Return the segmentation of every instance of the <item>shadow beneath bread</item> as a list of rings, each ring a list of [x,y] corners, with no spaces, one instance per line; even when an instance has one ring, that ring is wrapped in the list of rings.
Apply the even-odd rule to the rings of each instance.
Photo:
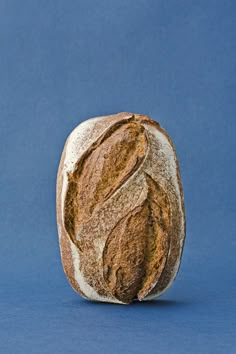
[[[76,306],[83,304],[83,306],[99,306],[108,307],[112,306],[113,307],[119,307],[121,306],[125,308],[126,306],[131,307],[139,307],[144,308],[142,307],[151,308],[158,308],[183,307],[194,304],[190,301],[186,300],[176,300],[160,299],[145,301],[139,302],[141,301],[136,300],[130,304],[122,304],[103,302],[94,301],[83,299],[77,299],[79,300],[74,300],[69,304],[78,305]]]
[[[159,299],[155,299],[157,300],[153,300],[138,302],[140,301],[135,301],[131,304],[134,306],[145,307],[175,307],[186,306],[190,304],[191,304],[191,302],[184,300],[177,300]]]

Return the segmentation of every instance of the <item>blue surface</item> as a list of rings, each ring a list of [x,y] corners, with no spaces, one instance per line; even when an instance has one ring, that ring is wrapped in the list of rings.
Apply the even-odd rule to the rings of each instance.
[[[0,218],[1,222],[0,253],[0,354],[99,353],[236,353],[236,276],[235,200],[236,152],[236,47],[235,43],[236,23],[236,1],[185,0],[67,1],[1,0],[0,5],[0,118],[1,170],[0,179],[1,193]],[[179,156],[184,187],[187,216],[187,236],[181,269],[174,285],[159,301],[123,306],[87,302],[74,293],[65,279],[60,262],[55,215],[55,184],[57,168],[65,139],[71,130],[81,121],[94,116],[114,113],[121,110],[148,114],[160,122],[173,138]]]

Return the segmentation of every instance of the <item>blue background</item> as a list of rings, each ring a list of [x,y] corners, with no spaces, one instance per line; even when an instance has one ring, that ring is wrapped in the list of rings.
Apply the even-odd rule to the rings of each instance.
[[[236,1],[200,0],[196,1],[178,0],[73,1],[27,0],[22,1],[0,0],[0,159],[1,163],[0,184],[1,188],[0,213],[1,226],[0,249],[0,352],[5,354],[32,353],[130,353],[236,353],[236,276],[235,200],[236,110]],[[80,121],[95,116],[120,112],[127,111],[147,114],[160,122],[173,138],[179,157],[184,187],[187,218],[187,236],[182,265],[176,281],[170,290],[158,301],[123,306],[87,302],[74,293],[65,279],[60,262],[55,215],[55,187],[57,167],[66,137]]]

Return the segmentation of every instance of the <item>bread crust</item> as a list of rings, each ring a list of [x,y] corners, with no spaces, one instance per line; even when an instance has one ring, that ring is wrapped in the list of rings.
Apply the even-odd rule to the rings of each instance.
[[[171,285],[179,269],[186,231],[186,227],[183,192],[178,161],[173,143],[169,136],[159,124],[147,116],[125,112],[114,115],[93,118],[82,123],[73,130],[65,144],[58,170],[57,181],[57,219],[61,256],[64,270],[71,285],[80,295],[91,300],[121,303],[130,303],[135,299],[148,300],[160,295]]]

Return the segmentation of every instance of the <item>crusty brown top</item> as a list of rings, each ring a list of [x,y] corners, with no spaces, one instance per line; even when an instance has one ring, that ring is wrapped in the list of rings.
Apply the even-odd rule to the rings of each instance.
[[[158,124],[146,116],[123,113],[117,115],[99,118],[87,134],[90,144],[81,154],[70,156],[72,169],[66,171],[65,157],[68,142],[77,140],[73,136],[68,138],[59,169],[57,193],[57,207],[61,252],[64,269],[73,287],[85,297],[110,301],[128,303],[137,298],[141,300],[153,294],[158,294],[168,287],[178,271],[185,233],[185,220],[182,189],[178,164],[173,144],[167,134]],[[76,137],[83,142],[84,133]],[[66,193],[62,180],[66,180]]]

